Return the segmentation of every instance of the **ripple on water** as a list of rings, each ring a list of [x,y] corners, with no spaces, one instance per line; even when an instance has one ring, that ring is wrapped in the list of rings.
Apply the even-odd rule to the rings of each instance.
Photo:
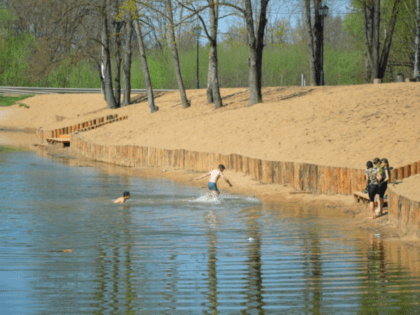
[[[409,261],[414,268],[408,269],[402,258],[393,258],[403,251],[402,245],[389,246],[379,238],[362,232],[357,234],[344,224],[339,225],[325,217],[321,217],[308,205],[291,208],[265,206],[257,198],[223,194],[213,202],[201,190],[165,181],[145,179],[103,172],[93,168],[74,168],[27,152],[10,154],[2,158],[0,166],[0,189],[5,192],[0,197],[0,314],[112,313],[187,314],[277,314],[281,313],[294,314],[417,313],[419,308],[420,284],[418,275],[413,270],[419,269],[420,260]],[[116,205],[111,202],[125,190],[131,191],[131,198],[126,204]]]

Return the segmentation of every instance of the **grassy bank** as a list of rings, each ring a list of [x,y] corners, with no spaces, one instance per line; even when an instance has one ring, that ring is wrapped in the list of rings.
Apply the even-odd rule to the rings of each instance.
[[[0,95],[0,106],[11,106],[22,100],[34,96],[32,95],[28,95],[12,96],[8,96]],[[27,106],[24,104],[19,104],[22,106]]]
[[[0,154],[4,153],[17,152],[23,151],[27,151],[28,150],[22,147],[15,147],[7,145],[0,145]]]

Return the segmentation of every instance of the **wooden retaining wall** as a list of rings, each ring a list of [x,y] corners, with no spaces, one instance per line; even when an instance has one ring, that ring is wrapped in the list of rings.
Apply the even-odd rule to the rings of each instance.
[[[392,190],[392,187],[388,186],[388,219],[390,223],[397,227],[400,231],[409,235],[414,235],[420,238],[420,202],[414,201],[400,195],[399,195]]]
[[[80,123],[69,126],[47,131],[40,129],[36,130],[36,136],[42,144],[46,139],[53,138],[58,138],[62,135],[68,135],[75,132],[81,132],[97,128],[106,124],[127,119],[128,119],[128,116],[118,117],[118,114],[110,115],[104,117],[93,119]]]
[[[76,134],[71,134],[71,146],[77,153],[90,159],[125,166],[168,166],[181,169],[206,172],[220,164],[224,164],[227,169],[243,173],[262,183],[269,184],[280,184],[289,186],[299,190],[325,194],[329,195],[336,194],[350,195],[353,191],[361,190],[365,187],[364,170],[338,167],[322,166],[313,164],[275,161],[269,161],[246,157],[238,154],[231,154],[227,155],[189,151],[181,149],[171,150],[129,145],[120,146],[110,145],[101,145],[88,142]]]
[[[391,170],[391,177],[392,181],[399,180],[418,174],[420,174],[420,161]]]

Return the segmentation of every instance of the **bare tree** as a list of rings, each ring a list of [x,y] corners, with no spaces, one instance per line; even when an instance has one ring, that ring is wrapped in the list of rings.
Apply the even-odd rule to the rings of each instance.
[[[166,0],[166,4],[167,14],[169,21],[169,34],[171,46],[174,62],[178,86],[180,92],[182,104],[182,108],[186,108],[190,107],[190,102],[187,97],[181,71],[180,63],[179,59],[177,43],[175,33],[175,26],[174,21],[172,4],[172,0]]]
[[[220,87],[218,71],[218,65],[217,42],[218,25],[219,17],[219,5],[217,4],[217,0],[207,0],[209,5],[210,19],[210,34],[204,24],[204,30],[206,34],[210,44],[209,63],[209,74],[207,91],[207,95],[208,101],[212,101],[215,109],[219,108],[223,106],[222,100],[220,92]],[[203,22],[202,18],[199,19]]]
[[[209,103],[213,102],[215,110],[223,106],[220,90],[220,85],[218,73],[217,39],[218,32],[219,12],[220,5],[218,0],[206,0],[206,4],[201,6],[201,0],[185,2],[185,3],[176,0],[180,5],[191,12],[198,17],[203,27],[205,35],[209,41],[210,46],[209,59],[209,66],[207,90],[207,99]],[[209,14],[209,25],[208,27],[202,14],[206,9]]]
[[[121,106],[126,106],[130,104],[131,100],[131,75],[132,53],[132,47],[133,25],[133,20],[132,15],[130,11],[125,10],[123,13],[123,18],[125,25],[125,29],[124,52],[124,64],[123,69],[124,75],[123,79],[124,87],[124,97]]]
[[[95,55],[98,60],[97,50],[100,43],[100,25],[99,10],[95,3],[88,4],[84,1],[80,0],[65,0],[61,1],[47,0],[34,0],[29,3],[23,0],[8,1],[10,10],[13,12],[16,18],[13,22],[17,32],[26,32],[34,36],[37,45],[37,49],[31,56],[31,60],[32,66],[29,70],[28,74],[39,78],[47,75],[55,66],[66,64],[68,65],[75,64],[83,60],[90,58]],[[66,86],[65,80],[61,86]],[[89,32],[85,31],[89,28]]]
[[[114,97],[116,101],[117,107],[120,107],[121,103],[121,75],[122,53],[122,34],[121,34],[124,24],[122,20],[118,18],[120,10],[120,5],[119,0],[111,0],[113,1],[111,5],[110,11],[112,15],[112,24],[111,22],[113,32],[114,54],[115,65],[114,68],[114,83],[115,81]]]
[[[152,113],[156,112],[159,108],[155,105],[154,100],[152,85],[148,66],[147,59],[145,52],[145,48],[144,44],[143,37],[140,26],[140,22],[136,19],[134,22],[134,26],[135,28],[138,41],[139,51],[142,67],[145,83],[148,97],[149,109],[151,113]]]
[[[364,17],[365,42],[367,51],[366,74],[367,78],[371,83],[376,77],[381,79],[384,77],[387,65],[397,18],[399,12],[401,0],[393,0],[392,10],[390,20],[388,24],[383,46],[380,52],[380,36],[379,36],[381,16],[381,0],[360,0],[363,7]]]
[[[180,92],[182,104],[182,108],[187,108],[190,106],[190,102],[187,97],[183,80],[181,70],[178,51],[177,42],[175,31],[176,25],[174,21],[174,11],[172,3],[172,0],[164,0],[162,1],[148,2],[138,1],[138,5],[139,4],[147,8],[152,12],[157,13],[157,17],[163,18],[163,22],[160,22],[163,26],[160,28],[164,30],[162,37],[166,45],[166,38],[168,38],[170,43],[171,48],[174,62],[175,70],[178,86]],[[167,24],[168,21],[169,27]]]
[[[247,30],[247,38],[249,50],[249,56],[248,60],[249,76],[250,106],[263,101],[262,100],[262,64],[264,44],[264,37],[267,20],[267,9],[269,0],[258,0],[259,7],[258,22],[257,30],[255,29],[254,12],[251,0],[242,0],[243,5],[234,4],[233,2],[219,2],[220,4],[234,9],[244,18]]]
[[[109,18],[108,14],[110,7],[110,0],[105,0],[107,1],[103,1],[100,9],[101,21],[101,42],[103,50],[102,58],[103,70],[103,79],[104,93],[105,99],[109,108],[117,108],[118,104],[115,99],[113,91],[112,77],[111,66],[110,45],[109,24]]]

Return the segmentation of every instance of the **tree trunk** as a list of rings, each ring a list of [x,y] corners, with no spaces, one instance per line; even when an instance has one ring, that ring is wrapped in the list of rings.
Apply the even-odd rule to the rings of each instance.
[[[393,35],[401,1],[402,0],[394,0],[393,8],[387,34],[386,34],[383,47],[381,53],[380,52],[379,32],[380,28],[380,0],[363,0],[365,37],[368,64],[366,66],[366,73],[368,81],[372,82],[376,78],[383,79],[387,66]]]
[[[249,85],[250,97],[249,95],[250,102],[250,106],[259,103],[258,94],[259,96],[258,89],[258,85],[257,62],[257,42],[255,37],[254,26],[254,21],[252,11],[252,7],[251,0],[245,0],[245,20],[247,28],[248,41],[249,51],[248,65],[249,69]]]
[[[121,65],[122,61],[121,50],[122,44],[121,37],[120,33],[123,26],[121,22],[118,22],[114,21],[115,39],[115,64],[114,83],[115,81],[114,97],[118,108],[119,106],[120,108],[121,100]]]
[[[259,21],[257,35],[257,44],[256,48],[257,52],[257,82],[258,90],[257,90],[259,102],[262,102],[262,62],[263,58],[264,40],[264,35],[267,22],[266,13],[267,15],[267,8],[269,0],[261,0],[260,16]]]
[[[420,0],[416,0],[416,16],[415,23],[416,31],[415,42],[414,67],[413,74],[413,78],[417,78],[419,76],[420,66],[419,62],[420,56],[419,57],[420,51],[420,46],[419,48],[420,42]]]
[[[267,8],[269,0],[260,0],[260,6],[259,23],[257,31],[257,37],[255,36],[254,23],[251,0],[245,0],[245,6],[244,15],[247,29],[249,52],[248,64],[249,70],[249,79],[250,101],[250,106],[262,102],[262,63],[264,43],[264,35],[267,22],[266,13],[267,15]]]
[[[312,26],[311,15],[310,0],[305,0],[305,21],[306,27],[308,31],[308,41],[309,61],[309,65],[310,69],[309,80],[311,86],[315,86],[317,82],[316,79],[316,65],[315,67],[316,61],[315,48],[314,35]]]
[[[213,60],[210,53],[209,54],[209,63],[207,79],[207,102],[208,104],[213,103],[213,87],[212,82],[213,72],[214,67],[212,64],[212,60]]]
[[[168,15],[170,26],[169,24],[170,29],[169,31],[171,47],[174,61],[176,78],[177,78],[178,88],[179,89],[182,103],[182,106],[184,109],[190,107],[190,102],[187,97],[181,71],[177,45],[176,42],[175,32],[173,19],[172,0],[166,0],[167,15]]]
[[[314,19],[315,17],[314,24],[315,46],[315,59],[316,81],[316,85],[322,85],[321,70],[323,71],[323,17],[319,15],[318,7],[322,5],[322,0],[313,0],[315,10]]]
[[[399,12],[401,0],[396,0],[393,7],[392,14],[388,31],[385,38],[383,47],[381,55],[379,60],[378,73],[378,77],[382,79],[384,76],[386,69],[389,57],[392,41],[393,34],[394,32],[398,14]]]
[[[137,35],[139,47],[140,58],[141,60],[145,83],[148,97],[149,107],[150,112],[152,113],[156,112],[159,108],[154,104],[154,99],[151,80],[149,71],[148,67],[147,58],[146,59],[144,44],[140,27],[138,21],[134,21],[134,25]]]
[[[380,0],[363,0],[364,18],[365,37],[365,41],[367,52],[366,76],[368,81],[372,83],[375,78],[379,78],[378,74],[379,72],[379,39],[380,17]]]
[[[103,60],[101,57],[101,62],[98,63],[97,66],[98,71],[101,83],[101,92],[102,92],[104,96],[104,100],[106,101],[105,94],[105,83],[103,73],[103,69],[102,60]],[[102,51],[102,48],[101,49]]]
[[[131,74],[132,52],[132,47],[131,42],[133,30],[133,25],[132,16],[130,12],[126,12],[125,17],[125,26],[126,30],[125,35],[125,44],[124,63],[123,70],[124,74],[123,78],[124,88],[124,96],[122,106],[126,106],[130,105],[131,99]]]
[[[219,16],[219,8],[216,0],[209,0],[209,4],[214,4],[209,8],[210,10],[210,58],[209,67],[213,67],[211,71],[212,76],[211,80],[212,84],[212,92],[214,108],[217,109],[223,106],[220,91],[220,87],[218,75],[218,66],[217,43],[218,20]]]
[[[107,5],[108,1],[104,1],[102,6],[101,19],[101,34],[103,51],[102,62],[104,69],[104,73],[103,77],[104,83],[104,93],[106,102],[108,107],[113,109],[117,107],[114,96],[113,91],[112,81],[111,64],[109,46],[109,33],[108,22],[107,9]]]
[[[322,0],[313,0],[314,12],[314,23],[312,26],[311,11],[311,5],[310,0],[305,0],[305,23],[308,33],[308,47],[310,72],[309,77],[310,85],[313,86],[320,85],[322,80],[321,75],[321,71],[323,67],[322,61],[323,59],[323,20],[322,22],[323,17],[319,15],[318,7],[322,4]]]

